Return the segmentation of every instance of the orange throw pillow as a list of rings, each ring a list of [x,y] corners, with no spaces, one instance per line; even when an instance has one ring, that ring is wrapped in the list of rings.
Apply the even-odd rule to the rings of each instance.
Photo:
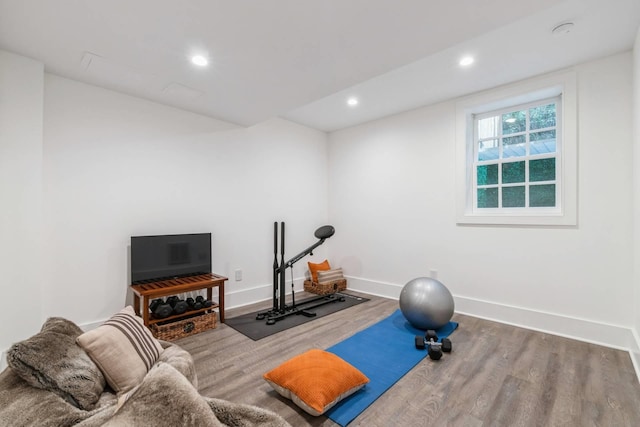
[[[313,283],[318,281],[317,272],[320,271],[325,271],[330,270],[330,266],[328,260],[325,260],[321,263],[317,264],[309,262],[308,263],[308,267],[311,274],[312,279]]]
[[[317,349],[312,349],[287,361],[264,375],[264,379],[282,396],[291,400],[298,406],[311,415],[319,416],[334,406],[340,401],[357,391],[369,382],[368,378],[357,369],[333,353]]]

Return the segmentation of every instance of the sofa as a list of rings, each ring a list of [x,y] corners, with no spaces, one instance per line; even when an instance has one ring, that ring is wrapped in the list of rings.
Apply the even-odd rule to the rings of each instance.
[[[59,317],[49,318],[43,325],[39,333],[13,345],[7,352],[7,367],[0,375],[0,426],[77,426],[82,427],[103,426],[146,426],[150,425],[189,426],[288,427],[288,423],[276,413],[254,406],[201,396],[197,390],[197,377],[192,357],[189,353],[177,345],[154,338],[131,307],[127,307],[96,329],[84,333],[74,322]]]

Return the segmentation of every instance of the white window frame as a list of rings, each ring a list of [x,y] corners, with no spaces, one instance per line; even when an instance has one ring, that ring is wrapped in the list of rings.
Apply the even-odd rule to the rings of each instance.
[[[458,224],[577,226],[577,92],[575,72],[564,72],[558,74],[530,80],[488,91],[461,99],[456,104],[456,219]],[[475,135],[475,118],[486,113],[507,110],[513,111],[513,107],[518,107],[557,97],[560,101],[557,111],[556,183],[556,208],[474,208],[477,195],[476,184],[477,145]]]

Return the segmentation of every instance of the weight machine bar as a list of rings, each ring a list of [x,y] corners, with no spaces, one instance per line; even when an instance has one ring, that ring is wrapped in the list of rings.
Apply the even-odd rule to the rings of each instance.
[[[321,239],[321,240],[306,249],[285,263],[284,262],[284,267],[283,269],[281,265],[281,273],[283,273],[286,269],[287,268],[291,267],[297,262],[306,256],[313,253],[312,252],[312,251],[319,246],[323,244],[326,239]]]
[[[285,253],[285,222],[281,222],[281,262],[279,270],[280,282],[280,302],[279,307],[280,311],[284,313],[286,310],[285,292],[286,280],[285,273],[286,267],[283,267],[285,263],[284,259]]]
[[[274,221],[274,250],[273,273],[273,305],[272,310],[278,310],[278,284],[277,280],[278,276],[278,257],[277,259],[278,251],[277,233],[278,227],[278,223]]]
[[[279,268],[279,272],[283,272],[301,259],[307,255],[311,254],[312,256],[312,251],[317,247],[323,244],[326,239],[331,237],[335,232],[335,228],[329,225],[325,225],[317,229],[314,234],[316,238],[321,239],[285,263],[283,262]]]

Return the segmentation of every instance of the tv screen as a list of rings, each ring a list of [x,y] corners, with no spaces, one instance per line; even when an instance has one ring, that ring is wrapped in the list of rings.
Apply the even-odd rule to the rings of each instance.
[[[131,236],[131,280],[132,284],[203,274],[212,272],[211,253],[211,233],[201,233],[197,234],[162,235],[148,236]]]

